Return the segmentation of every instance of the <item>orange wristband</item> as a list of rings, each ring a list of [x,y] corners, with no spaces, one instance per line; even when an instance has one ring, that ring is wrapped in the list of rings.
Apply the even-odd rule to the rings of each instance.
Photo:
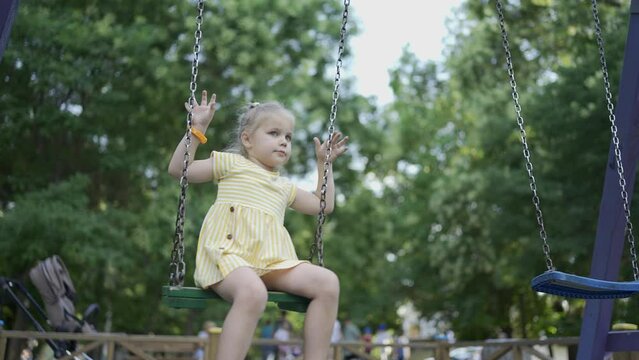
[[[207,138],[206,137],[199,129],[192,127],[191,129],[191,133],[196,137],[201,144],[205,144],[207,142]]]

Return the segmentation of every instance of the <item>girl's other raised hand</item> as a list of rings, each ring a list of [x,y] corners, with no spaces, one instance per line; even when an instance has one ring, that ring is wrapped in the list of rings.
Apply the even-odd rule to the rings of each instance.
[[[348,136],[344,136],[341,132],[338,131],[333,134],[333,137],[331,142],[330,161],[331,163],[336,159],[347,151]],[[321,144],[320,141],[316,136],[314,139],[316,155],[318,162],[323,164],[326,159],[326,154],[328,146],[328,139]]]
[[[216,94],[212,94],[210,101],[208,101],[207,96],[207,90],[202,91],[201,101],[198,105],[197,99],[194,99],[192,114],[192,125],[198,129],[202,131],[206,131],[212,119],[216,109]],[[188,113],[190,109],[188,102],[185,102],[185,107]]]

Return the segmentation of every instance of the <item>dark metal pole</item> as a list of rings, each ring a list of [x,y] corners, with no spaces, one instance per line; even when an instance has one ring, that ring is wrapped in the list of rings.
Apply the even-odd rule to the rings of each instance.
[[[17,12],[19,0],[4,0],[0,2],[0,60],[1,60],[5,48],[8,41],[11,28],[14,18]]]
[[[627,188],[630,202],[633,193],[637,161],[639,157],[639,70],[639,11],[639,0],[632,0],[630,7],[630,18],[616,112],[617,125],[621,142]],[[625,239],[625,219],[615,163],[614,148],[611,144],[598,220],[597,230],[590,275],[592,278],[617,281]],[[612,316],[613,300],[588,300],[582,323],[577,360],[602,360],[606,351],[611,349],[608,343],[608,336]],[[639,351],[639,341],[627,345]],[[636,340],[635,333],[627,338]]]

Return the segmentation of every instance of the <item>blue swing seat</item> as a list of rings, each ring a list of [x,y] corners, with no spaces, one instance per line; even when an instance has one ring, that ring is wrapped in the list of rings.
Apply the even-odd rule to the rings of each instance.
[[[591,299],[607,299],[624,298],[629,297],[639,292],[639,281],[625,282],[616,282],[596,279],[569,274],[554,270],[552,271],[547,271],[533,278],[531,282],[532,289],[536,291],[570,298]]]

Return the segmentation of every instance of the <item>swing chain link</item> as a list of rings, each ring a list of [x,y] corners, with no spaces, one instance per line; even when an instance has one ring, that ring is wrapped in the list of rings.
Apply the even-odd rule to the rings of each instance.
[[[548,237],[545,228],[540,198],[538,194],[536,182],[534,175],[531,154],[527,141],[527,134],[525,128],[525,121],[523,117],[519,98],[510,48],[505,23],[502,4],[500,0],[495,0],[496,7],[499,18],[499,23],[502,39],[502,44],[505,52],[507,69],[510,81],[513,102],[517,117],[517,122],[519,129],[526,169],[528,174],[529,184],[532,194],[532,201],[535,208],[540,237],[543,243],[542,247],[545,258],[547,270],[551,271],[555,270],[551,257],[551,250],[547,238]]]
[[[193,49],[193,55],[191,71],[191,79],[189,88],[190,92],[190,96],[188,100],[189,110],[186,121],[187,123],[187,130],[185,136],[185,151],[181,178],[180,181],[181,190],[179,199],[178,212],[176,220],[176,225],[171,256],[169,283],[170,286],[183,287],[186,269],[184,257],[184,228],[187,190],[188,186],[187,171],[190,156],[189,151],[192,139],[192,114],[197,87],[197,78],[202,34],[201,27],[203,18],[204,0],[198,0],[197,7],[198,14],[196,17],[196,30],[194,34],[195,42]]]
[[[629,243],[631,260],[634,279],[635,281],[639,280],[639,268],[637,260],[635,239],[634,237],[628,195],[626,187],[620,142],[618,135],[618,129],[616,123],[616,119],[610,86],[609,76],[605,54],[604,43],[599,16],[598,6],[596,0],[591,0],[592,13],[594,20],[595,32],[598,48],[606,99],[613,145],[617,172],[619,177],[619,183],[621,190],[621,195],[626,223],[625,228],[625,234]]]
[[[342,58],[345,47],[346,32],[346,28],[348,20],[350,0],[344,0],[344,8],[342,16],[342,22],[340,30],[340,36],[337,59],[331,110],[329,121],[326,155],[324,163],[322,183],[320,194],[320,209],[318,217],[314,242],[311,246],[309,260],[311,263],[316,253],[317,254],[318,264],[323,267],[324,265],[324,253],[322,235],[323,237],[323,225],[325,221],[326,194],[327,190],[328,177],[329,167],[332,165],[330,160],[332,144],[335,128],[335,123],[337,112],[337,105],[339,97],[339,92],[341,76]]]

